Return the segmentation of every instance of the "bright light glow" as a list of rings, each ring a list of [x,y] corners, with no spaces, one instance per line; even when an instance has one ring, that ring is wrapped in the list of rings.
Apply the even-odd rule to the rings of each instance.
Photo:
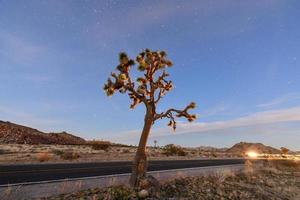
[[[247,156],[251,158],[257,158],[258,156],[258,154],[257,153],[253,151],[250,151],[246,153]]]

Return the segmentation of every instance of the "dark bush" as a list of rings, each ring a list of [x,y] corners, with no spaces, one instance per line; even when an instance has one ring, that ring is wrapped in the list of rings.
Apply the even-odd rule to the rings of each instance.
[[[121,152],[124,153],[130,153],[130,150],[129,149],[125,149]]]
[[[0,149],[0,155],[3,154],[5,154],[7,152],[5,151],[6,150]]]
[[[93,148],[91,149],[97,150],[101,150],[108,151],[108,149],[111,145],[111,143],[107,141],[91,141],[87,143],[89,144],[87,145],[89,145]]]
[[[53,154],[60,156],[65,152],[62,150],[55,149],[51,152],[53,152]]]
[[[171,144],[167,144],[169,145],[164,146],[163,150],[163,154],[167,155],[168,156],[172,156],[176,155],[181,156],[185,156],[187,155],[187,151],[186,153],[183,148],[177,145]]]
[[[69,151],[64,151],[60,156],[62,159],[67,160],[74,160],[80,158],[80,156],[77,152]]]
[[[134,191],[132,189],[124,186],[115,186],[117,187],[109,188],[108,191],[110,195],[110,199],[123,200],[129,200],[133,199],[132,193],[133,195]]]

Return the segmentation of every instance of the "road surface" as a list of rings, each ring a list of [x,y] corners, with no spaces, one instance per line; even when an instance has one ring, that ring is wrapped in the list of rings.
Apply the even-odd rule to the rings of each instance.
[[[20,183],[30,182],[45,181],[64,179],[71,178],[76,178],[98,176],[119,174],[130,173],[131,169],[132,162],[101,162],[96,163],[78,163],[56,164],[37,164],[15,165],[0,165],[0,185]],[[213,159],[211,160],[189,160],[155,161],[150,161],[149,164],[148,171],[155,171],[173,169],[177,169],[199,167],[215,166],[224,165],[242,164],[246,161],[242,159]]]

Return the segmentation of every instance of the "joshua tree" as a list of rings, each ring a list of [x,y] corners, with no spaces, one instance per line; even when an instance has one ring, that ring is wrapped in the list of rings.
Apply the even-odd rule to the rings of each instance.
[[[119,64],[117,67],[116,72],[111,73],[111,78],[109,78],[104,86],[104,90],[109,97],[118,91],[121,93],[127,93],[132,101],[130,108],[135,108],[138,104],[143,103],[146,108],[146,112],[144,120],[144,126],[141,135],[138,148],[134,159],[131,178],[130,179],[130,184],[135,187],[138,187],[140,180],[146,176],[147,165],[146,148],[147,141],[151,128],[157,119],[169,118],[168,126],[171,126],[175,131],[176,125],[175,117],[184,117],[190,122],[196,119],[196,115],[189,114],[188,110],[195,108],[196,104],[193,102],[181,110],[172,108],[160,113],[157,113],[157,105],[164,95],[172,89],[173,87],[172,81],[166,80],[169,75],[166,71],[167,68],[172,66],[172,62],[168,60],[164,51],[153,51],[146,49],[137,56],[135,61],[129,58],[126,53],[122,52],[119,56]],[[134,81],[129,73],[132,67],[134,67],[137,62],[137,69],[143,73]]]

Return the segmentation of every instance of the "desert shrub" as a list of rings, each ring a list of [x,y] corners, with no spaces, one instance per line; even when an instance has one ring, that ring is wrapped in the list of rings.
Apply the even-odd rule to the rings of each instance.
[[[288,160],[273,160],[275,161],[269,160],[271,161],[267,161],[263,164],[266,166],[277,168],[277,169],[286,171],[293,170],[297,169],[299,172],[300,168],[300,161]]]
[[[132,193],[133,195],[134,193],[134,191],[130,188],[123,186],[115,186],[117,187],[109,188],[108,190],[108,194],[109,194],[108,198],[110,199],[127,200],[133,199]]]
[[[183,148],[177,145],[171,144],[167,144],[169,145],[164,146],[163,150],[163,154],[168,156],[172,156],[176,155],[181,156],[185,156],[187,155],[187,151],[186,153]]]
[[[290,150],[284,147],[282,147],[280,148],[281,154],[288,154]]]
[[[125,149],[121,152],[124,153],[130,153],[130,150],[129,149]]]
[[[7,153],[6,152],[4,149],[0,149],[0,155],[3,154]]]
[[[67,160],[74,160],[80,158],[80,156],[77,152],[69,151],[64,151],[60,156],[62,159]]]
[[[89,145],[93,148],[91,149],[98,150],[102,150],[107,151],[108,149],[111,145],[111,143],[107,141],[91,141],[87,143],[89,144],[87,145]]]
[[[186,156],[187,155],[187,151],[186,153],[183,149],[179,149],[177,153],[178,156]]]
[[[60,156],[65,152],[63,150],[55,149],[51,152],[53,152],[53,154]]]
[[[47,152],[42,152],[38,153],[36,157],[38,161],[43,162],[48,161],[53,157]]]

